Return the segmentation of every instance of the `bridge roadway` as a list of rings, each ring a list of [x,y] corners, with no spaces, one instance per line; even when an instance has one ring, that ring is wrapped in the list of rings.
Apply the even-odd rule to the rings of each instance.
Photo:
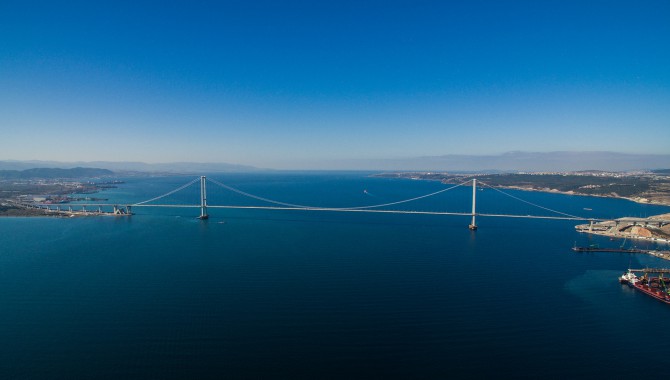
[[[304,211],[356,212],[365,213],[400,214],[435,215],[466,216],[472,216],[471,212],[452,212],[430,211],[394,210],[373,210],[369,209],[312,207],[308,208],[265,206],[245,206],[223,205],[207,205],[206,207],[210,209],[238,209],[261,210],[281,210]],[[611,220],[609,219],[585,218],[573,217],[520,215],[506,214],[475,213],[476,216],[510,218],[540,219],[561,220],[590,221],[597,222]],[[123,207],[127,205],[119,205],[98,203],[92,204],[75,204],[38,204],[32,205],[37,207],[54,209],[60,207],[61,211],[67,212],[69,207],[80,209],[83,208],[93,209],[103,207],[109,207],[118,206]],[[201,208],[201,205],[169,204],[132,204],[127,206],[134,208],[144,207],[149,208]]]
[[[207,208],[222,209],[246,209],[269,210],[285,210],[308,211],[354,212],[369,213],[404,214],[437,215],[466,216],[472,216],[472,213],[464,212],[449,212],[427,211],[382,210],[335,208],[319,208],[315,207],[311,208],[280,207],[272,206],[243,206],[221,205],[207,205]],[[502,214],[476,213],[475,216],[494,217],[519,218],[538,219],[565,220],[588,221],[604,221],[600,219],[588,218],[581,218],[549,216],[516,215]],[[187,208],[200,208],[200,205],[177,205],[158,204],[154,205],[129,205],[134,208],[139,207]]]
[[[647,218],[631,217],[623,217],[621,218],[615,219],[615,221],[624,222],[635,223],[639,222],[640,223],[657,223],[670,224],[670,220],[666,219]]]

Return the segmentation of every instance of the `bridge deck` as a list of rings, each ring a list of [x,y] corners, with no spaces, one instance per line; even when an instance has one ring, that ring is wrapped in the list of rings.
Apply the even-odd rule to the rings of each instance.
[[[207,208],[217,209],[246,209],[269,210],[284,210],[307,211],[353,212],[370,213],[403,214],[438,215],[467,216],[472,216],[471,212],[451,212],[429,211],[393,210],[348,209],[330,208],[304,208],[286,207],[264,206],[244,206],[222,205],[208,205]],[[538,219],[566,220],[589,221],[601,221],[601,219],[546,216],[519,215],[501,214],[475,213],[476,216],[493,217],[519,218]],[[138,207],[193,208],[200,208],[200,205],[170,205],[161,204],[157,205],[131,205],[133,208]]]
[[[370,209],[342,208],[312,207],[307,208],[289,207],[265,206],[245,206],[223,205],[207,205],[206,207],[212,209],[238,209],[261,210],[276,210],[309,211],[344,212],[375,213],[392,214],[444,215],[459,216],[472,216],[472,212],[454,212],[432,211],[394,210],[374,210]],[[476,216],[489,217],[512,218],[538,219],[561,220],[590,221],[604,221],[604,219],[555,216],[543,216],[525,215],[503,214],[475,213]],[[86,207],[87,208],[122,206],[118,204],[88,203],[83,204],[70,203],[66,204],[36,204],[31,206],[46,208],[51,208],[60,207],[61,209]],[[130,207],[135,208],[143,207],[148,208],[201,208],[201,205],[171,204],[131,204]]]

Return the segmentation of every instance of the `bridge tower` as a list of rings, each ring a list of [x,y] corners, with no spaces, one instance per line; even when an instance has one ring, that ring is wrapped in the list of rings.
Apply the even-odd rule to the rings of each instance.
[[[207,209],[206,188],[206,179],[205,175],[200,177],[201,193],[201,203],[200,207],[201,211],[201,216],[200,214],[199,219],[203,220],[208,219]]]
[[[476,219],[476,179],[472,179],[472,211],[471,216],[472,214],[472,220],[470,226],[469,224],[469,229],[473,231],[477,230]]]

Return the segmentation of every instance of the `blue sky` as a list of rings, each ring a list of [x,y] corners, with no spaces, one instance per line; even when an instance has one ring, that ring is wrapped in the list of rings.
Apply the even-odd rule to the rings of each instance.
[[[276,168],[317,168],[356,160],[463,154],[496,154],[511,151],[607,151],[670,154],[670,1],[478,1],[282,2],[276,1],[186,2],[167,5],[157,2],[41,2],[4,0],[0,7],[0,159],[225,162]]]

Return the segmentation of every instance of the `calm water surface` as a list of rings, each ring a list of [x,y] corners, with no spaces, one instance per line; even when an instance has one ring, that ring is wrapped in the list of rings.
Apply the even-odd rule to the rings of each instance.
[[[577,234],[571,221],[480,218],[480,231],[467,231],[468,217],[210,209],[210,221],[195,220],[198,209],[136,209],[134,217],[46,218],[2,218],[0,224],[0,378],[423,378],[544,377],[555,378],[618,377],[662,373],[667,367],[670,307],[618,284],[617,277],[629,266],[670,266],[654,257],[613,253],[575,254],[569,249],[575,243],[619,246],[620,242]],[[446,187],[434,182],[369,178],[360,173],[223,174],[212,177],[253,194],[292,203],[337,207],[383,203],[425,194]],[[572,214],[600,217],[641,216],[670,212],[669,208],[635,204],[623,200],[511,191],[514,196]],[[166,192],[189,181],[191,177],[139,178],[100,194],[119,204],[137,202]],[[459,188],[438,196],[395,207],[400,209],[468,212],[471,189]],[[479,212],[545,215],[549,214],[489,189],[478,191]],[[261,204],[209,184],[209,204]],[[166,203],[198,203],[197,186],[160,201]]]

